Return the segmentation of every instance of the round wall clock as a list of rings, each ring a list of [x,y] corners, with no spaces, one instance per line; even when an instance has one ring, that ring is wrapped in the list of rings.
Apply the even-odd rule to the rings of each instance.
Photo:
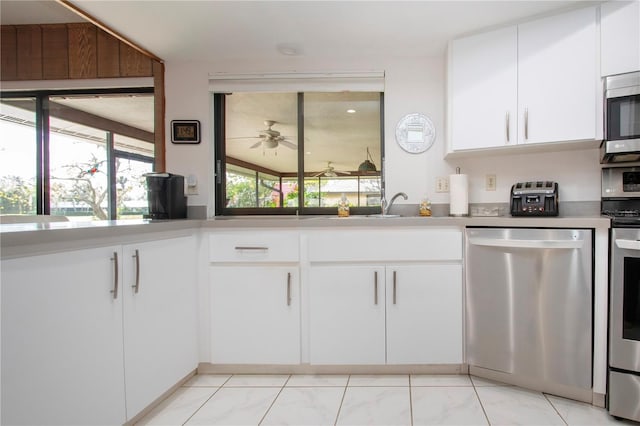
[[[436,133],[435,128],[431,120],[423,114],[417,113],[412,113],[404,116],[397,124],[395,137],[397,142],[403,150],[414,154],[421,153],[429,149],[435,140]]]

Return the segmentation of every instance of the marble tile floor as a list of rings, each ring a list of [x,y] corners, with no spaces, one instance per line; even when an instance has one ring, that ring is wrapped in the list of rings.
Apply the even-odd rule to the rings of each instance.
[[[196,375],[139,421],[138,425],[427,425],[638,425],[638,423],[615,420],[603,409],[579,402],[465,375]]]

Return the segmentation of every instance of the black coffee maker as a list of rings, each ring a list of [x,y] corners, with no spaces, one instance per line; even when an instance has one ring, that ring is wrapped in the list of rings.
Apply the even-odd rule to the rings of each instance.
[[[186,198],[184,194],[184,176],[167,173],[149,173],[145,175],[147,183],[148,213],[144,218],[149,219],[179,219],[187,217]]]

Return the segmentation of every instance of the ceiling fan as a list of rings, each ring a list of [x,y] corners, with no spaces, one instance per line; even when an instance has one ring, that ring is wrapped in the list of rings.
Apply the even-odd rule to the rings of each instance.
[[[332,166],[332,162],[328,160],[327,165],[327,166],[324,170],[312,176],[315,177],[321,176],[330,177],[337,177],[340,175],[349,175],[352,173],[348,171],[337,170]]]
[[[278,123],[273,120],[265,120],[264,124],[267,128],[259,131],[259,135],[254,137],[243,137],[227,138],[230,139],[260,139],[259,141],[249,147],[251,149],[257,148],[261,146],[266,149],[272,149],[276,148],[280,145],[286,146],[288,148],[293,149],[297,149],[297,145],[288,140],[287,137],[281,135],[279,131],[272,129],[272,126]]]

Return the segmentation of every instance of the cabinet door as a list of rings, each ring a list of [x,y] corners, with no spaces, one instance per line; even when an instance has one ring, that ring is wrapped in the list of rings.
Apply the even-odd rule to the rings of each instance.
[[[453,41],[451,47],[450,73],[451,83],[451,149],[460,150],[503,146],[517,143],[517,29],[513,26]]]
[[[214,266],[210,268],[211,331],[211,362],[219,364],[300,364],[300,316],[299,275],[297,267],[273,266],[268,265],[260,266],[239,265],[235,266]]]
[[[518,104],[519,142],[530,143],[595,139],[596,135],[597,84],[599,80],[596,51],[596,15],[594,6],[518,25]]]
[[[309,275],[310,364],[385,364],[385,312],[384,267],[354,266],[311,266]]]
[[[387,317],[387,363],[392,364],[443,364],[462,363],[463,330],[462,325],[462,265],[443,265],[388,266],[386,283]]]
[[[122,260],[120,247],[107,247],[2,261],[1,281],[2,365],[2,424],[86,425],[91,424],[122,424],[125,420],[125,407],[122,326],[122,287],[115,299],[112,292],[117,278],[122,285],[121,274],[115,264],[114,253]]]
[[[127,401],[127,413],[129,420],[197,367],[197,322],[196,317],[197,303],[195,291],[197,274],[195,237],[189,236],[124,246],[123,294],[124,302],[124,337]]]
[[[629,72],[640,71],[640,0],[633,1],[611,1],[601,4],[601,76],[607,76]]]

